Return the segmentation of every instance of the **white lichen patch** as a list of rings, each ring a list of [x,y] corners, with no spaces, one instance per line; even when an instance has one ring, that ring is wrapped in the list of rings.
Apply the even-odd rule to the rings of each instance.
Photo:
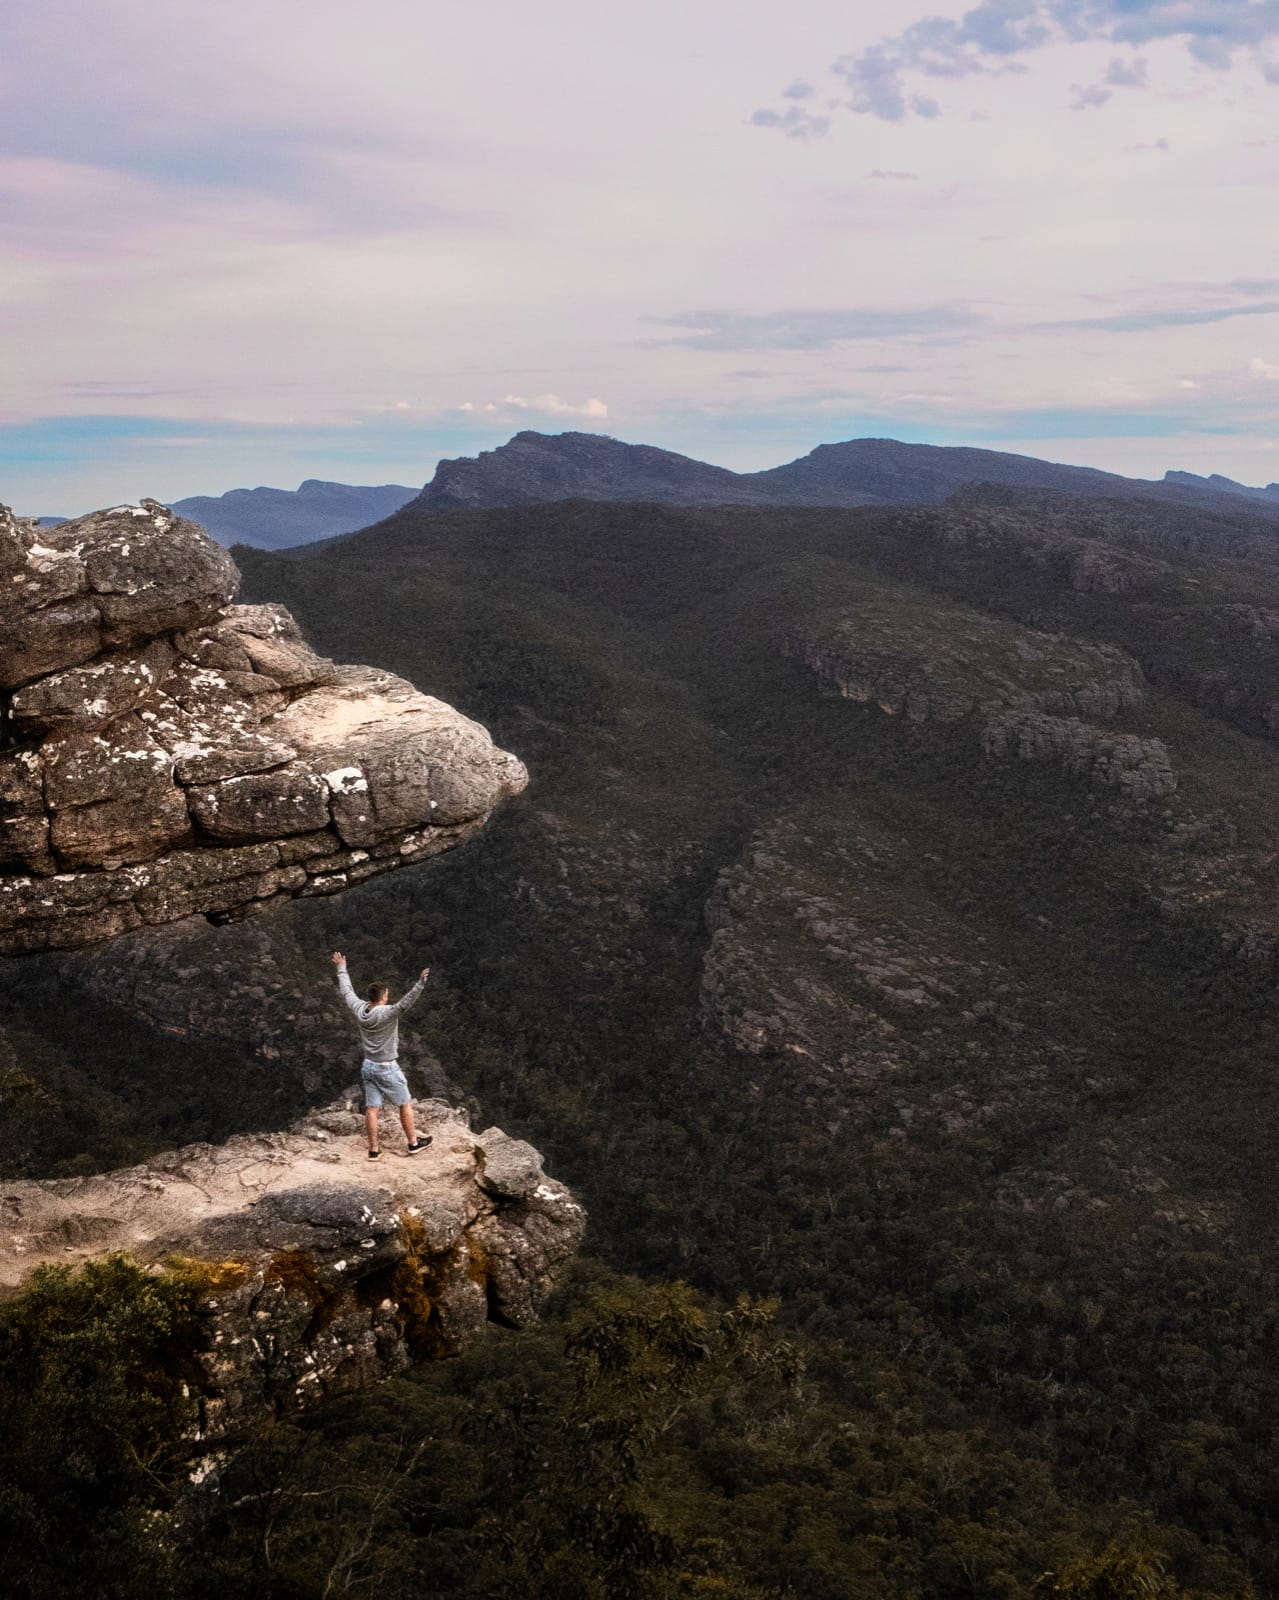
[[[349,766],[322,773],[324,780],[336,794],[345,794],[367,791],[369,786],[361,768],[357,766]]]

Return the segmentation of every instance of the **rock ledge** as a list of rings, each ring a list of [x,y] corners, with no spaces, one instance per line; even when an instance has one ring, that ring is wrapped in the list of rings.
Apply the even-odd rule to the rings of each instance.
[[[334,893],[365,878],[439,854],[478,831],[501,799],[524,788],[528,774],[480,725],[386,672],[328,662],[309,649],[289,613],[277,605],[232,605],[239,578],[229,556],[194,525],[149,499],[41,530],[0,508],[0,955],[88,945],[137,928],[198,914],[225,920],[291,896]]]
[[[516,1327],[530,1323],[583,1233],[585,1214],[563,1185],[546,1176],[537,1150],[492,1128],[474,1135],[462,1114],[435,1100],[417,1103],[418,1125],[433,1141],[421,1155],[409,1157],[398,1134],[377,1163],[368,1161],[355,1096],[317,1110],[283,1133],[238,1136],[219,1146],[196,1144],[158,1155],[144,1165],[86,1178],[16,1181],[0,1185],[0,1286],[12,1293],[42,1262],[76,1263],[116,1249],[154,1265],[176,1256],[208,1265],[211,1290],[203,1305],[201,1438],[216,1441],[255,1423],[391,1376],[418,1358],[455,1354],[479,1337],[489,1320]]]

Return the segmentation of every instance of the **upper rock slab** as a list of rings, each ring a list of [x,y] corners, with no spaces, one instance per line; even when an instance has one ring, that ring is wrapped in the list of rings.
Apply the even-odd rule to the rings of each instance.
[[[193,523],[180,518],[154,500],[97,512],[43,531],[0,506],[0,689],[12,689],[61,668],[77,666],[107,650],[131,646],[181,628],[190,628],[211,620],[235,594],[240,578],[230,557]]]
[[[519,760],[494,746],[485,729],[401,679],[371,668],[335,665],[314,654],[283,607],[231,605],[239,577],[228,555],[196,526],[149,500],[41,531],[0,507],[0,955],[91,944],[127,931],[199,913],[224,919],[290,895],[332,893],[368,876],[440,853],[479,829],[503,797],[522,790],[528,778]]]

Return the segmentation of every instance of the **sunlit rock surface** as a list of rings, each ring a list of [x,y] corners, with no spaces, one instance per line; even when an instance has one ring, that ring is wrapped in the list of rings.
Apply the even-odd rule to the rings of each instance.
[[[127,1250],[146,1264],[178,1257],[202,1264],[211,1285],[201,1309],[201,1434],[210,1439],[395,1374],[417,1358],[454,1355],[480,1336],[489,1320],[519,1328],[532,1320],[584,1231],[585,1214],[563,1185],[545,1175],[537,1150],[494,1129],[472,1134],[463,1114],[436,1100],[417,1103],[418,1129],[433,1139],[420,1155],[408,1156],[398,1129],[385,1128],[381,1159],[368,1161],[360,1112],[353,1097],[314,1111],[285,1132],[236,1136],[222,1145],[196,1144],[158,1155],[143,1165],[86,1178],[17,1181],[0,1185],[0,1288],[12,1293],[40,1263],[79,1263],[110,1250]]]
[[[95,513],[44,531],[0,508],[0,955],[88,945],[130,930],[195,914],[225,919],[290,896],[332,893],[377,873],[439,854],[479,830],[502,798],[523,788],[528,778],[519,760],[495,747],[484,728],[400,679],[372,668],[334,665],[312,652],[282,607],[231,605],[239,577],[228,555],[194,525],[151,500]]]

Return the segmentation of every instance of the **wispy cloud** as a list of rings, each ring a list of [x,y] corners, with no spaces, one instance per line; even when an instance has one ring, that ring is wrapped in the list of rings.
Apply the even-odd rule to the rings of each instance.
[[[1279,82],[1279,59],[1269,52],[1279,39],[1279,0],[982,0],[958,19],[926,15],[895,34],[852,54],[841,55],[830,68],[850,110],[891,122],[938,116],[942,106],[920,84],[1027,70],[1021,58],[1056,44],[1101,41],[1134,49],[1160,41],[1179,40],[1200,66],[1226,71],[1243,58],[1251,61],[1269,82]],[[1149,64],[1141,56],[1115,58],[1100,85],[1076,85],[1074,105],[1079,109],[1103,105],[1117,89],[1146,88]],[[782,126],[792,136],[800,136],[802,113],[789,122],[758,111],[751,120],[758,126]]]
[[[1247,316],[1279,314],[1279,301],[1267,301],[1258,303],[1199,309],[1183,308],[1161,308],[1036,324],[1037,331],[1051,331],[1096,330],[1123,333],[1212,324]]]
[[[579,403],[570,402],[553,393],[530,397],[508,394],[499,402],[486,402],[479,404],[469,401],[464,402],[456,408],[459,412],[491,415],[504,412],[533,412],[551,416],[575,417],[590,420],[605,420],[609,414],[609,407],[601,398],[593,397]]]
[[[748,120],[752,125],[780,130],[789,138],[800,141],[804,141],[823,137],[829,132],[830,120],[829,116],[810,113],[795,104],[780,112],[767,108],[757,109]]]
[[[277,223],[276,232],[386,233],[461,220],[453,208],[431,193],[431,157],[440,140],[420,111],[410,115],[394,92],[389,71],[382,93],[356,92],[342,61],[359,51],[354,23],[333,0],[282,0],[254,16],[244,0],[226,0],[200,30],[162,0],[118,0],[108,8],[88,0],[60,0],[5,19],[0,65],[0,155],[18,199],[36,225],[59,190],[78,183],[85,191],[86,234],[95,224],[110,223],[112,209],[150,195],[153,212],[196,213],[234,198],[241,209],[256,202],[288,215]]]
[[[749,313],[724,310],[693,311],[675,316],[650,319],[658,324],[683,330],[677,335],[648,342],[656,347],[682,347],[712,351],[817,350],[863,340],[933,338],[971,334],[983,325],[983,318],[960,306],[941,305],[903,310],[868,310],[856,309],[802,310]]]

